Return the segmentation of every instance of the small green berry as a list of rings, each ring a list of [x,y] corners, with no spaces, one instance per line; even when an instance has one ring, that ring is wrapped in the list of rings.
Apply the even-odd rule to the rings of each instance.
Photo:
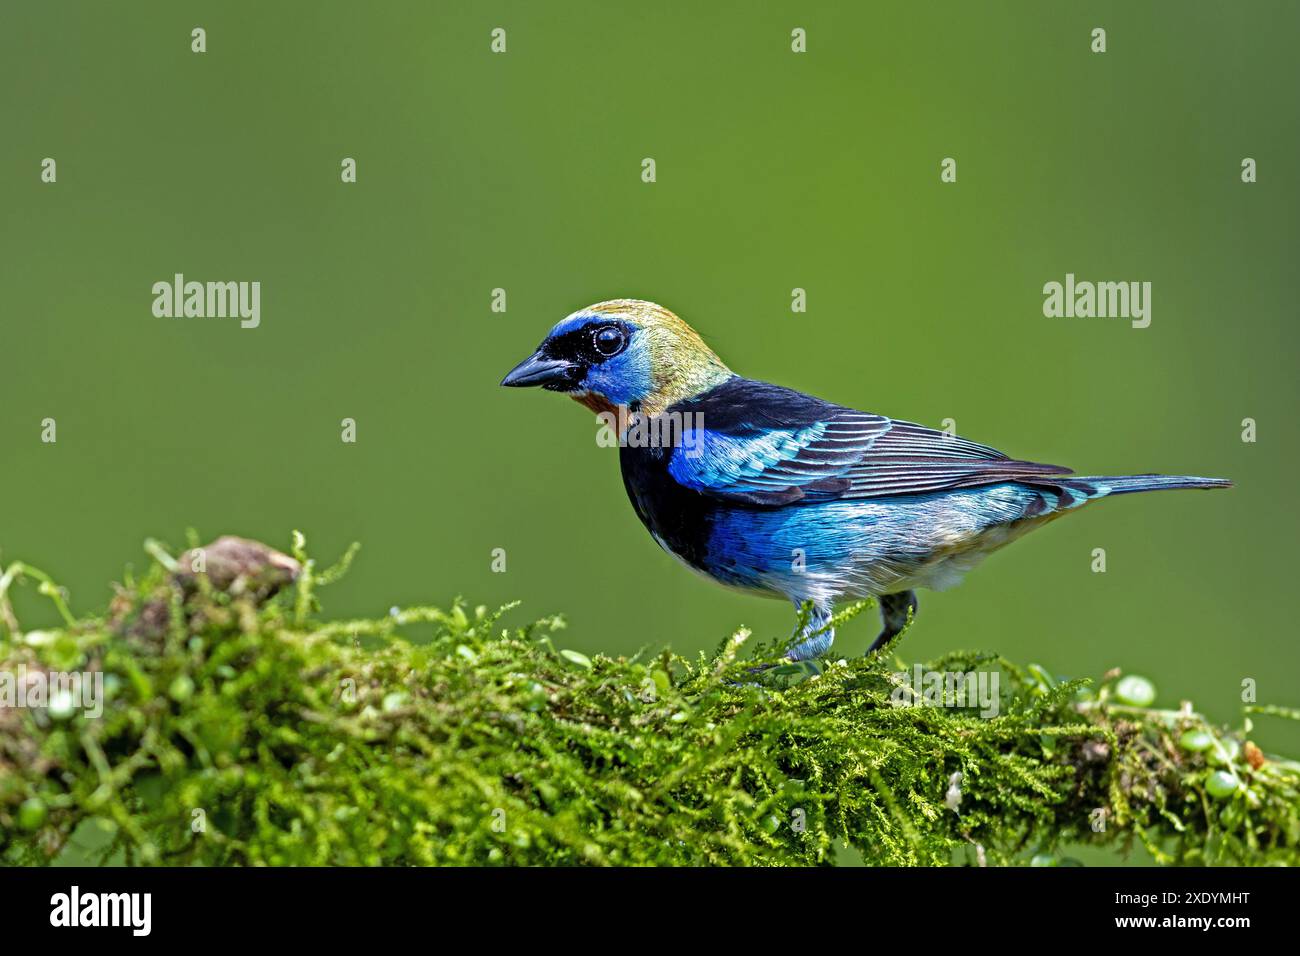
[[[60,688],[51,694],[47,707],[47,713],[52,720],[63,721],[72,717],[77,708],[77,698],[69,691]]]
[[[1238,779],[1231,774],[1220,770],[1209,775],[1206,782],[1206,791],[1213,797],[1217,799],[1225,799],[1236,793],[1239,787]]]
[[[36,830],[44,824],[48,816],[48,811],[46,805],[40,798],[33,797],[26,800],[20,805],[18,815],[18,823],[21,828],[27,830]]]
[[[1152,682],[1145,678],[1137,675],[1130,675],[1121,679],[1116,685],[1114,691],[1117,700],[1126,705],[1137,707],[1149,707],[1156,700],[1156,690]]]
[[[169,686],[169,694],[176,702],[183,702],[189,699],[193,694],[195,687],[193,680],[187,675],[182,674],[174,679]]]
[[[1204,730],[1188,730],[1181,735],[1179,743],[1182,748],[1191,752],[1205,752],[1215,745],[1213,736]]]

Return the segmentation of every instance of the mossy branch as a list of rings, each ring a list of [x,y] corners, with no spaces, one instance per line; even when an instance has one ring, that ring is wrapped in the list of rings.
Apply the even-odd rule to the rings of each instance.
[[[1190,709],[1153,709],[1140,680],[1110,674],[1094,687],[986,654],[954,653],[925,666],[923,674],[998,674],[996,705],[900,679],[895,664],[877,658],[790,665],[761,648],[742,659],[750,634],[740,630],[712,656],[589,657],[554,645],[558,617],[508,629],[487,609],[411,607],[374,620],[322,621],[314,591],[336,579],[350,560],[319,574],[298,536],[291,556],[234,538],[174,558],[154,545],[155,565],[138,581],[127,581],[103,616],[75,619],[51,579],[19,563],[0,574],[0,675],[37,684],[32,675],[82,671],[103,674],[103,716],[89,717],[64,697],[28,707],[0,707],[0,862],[98,861],[155,864],[825,864],[852,848],[869,864],[1053,862],[1070,844],[1143,845],[1160,861],[1179,863],[1296,863],[1300,857],[1300,765],[1262,752],[1249,740],[1249,717],[1234,731],[1212,726]],[[57,630],[23,631],[9,599],[11,588],[30,579],[59,606],[66,625]],[[1254,713],[1295,718],[1286,708],[1257,707]]]

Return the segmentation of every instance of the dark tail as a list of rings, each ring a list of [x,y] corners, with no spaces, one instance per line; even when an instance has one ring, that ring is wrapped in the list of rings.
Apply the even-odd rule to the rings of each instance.
[[[1122,476],[1071,477],[1059,479],[1056,483],[1089,499],[1124,493],[1171,489],[1211,489],[1232,487],[1230,479],[1184,476],[1150,475]]]

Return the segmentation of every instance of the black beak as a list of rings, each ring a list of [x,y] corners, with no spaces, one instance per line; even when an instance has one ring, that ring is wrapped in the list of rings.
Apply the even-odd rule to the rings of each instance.
[[[534,353],[519,364],[507,374],[500,384],[507,387],[518,387],[541,386],[572,382],[572,375],[577,369],[576,365],[568,361],[548,358],[538,353]]]

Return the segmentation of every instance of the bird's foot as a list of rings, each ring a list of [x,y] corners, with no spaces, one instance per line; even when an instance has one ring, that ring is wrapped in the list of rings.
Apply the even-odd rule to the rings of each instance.
[[[812,605],[807,611],[807,617],[796,632],[795,641],[785,654],[786,658],[792,662],[810,661],[826,653],[830,648],[834,640],[835,630],[832,624],[833,614],[830,608],[820,608]],[[800,607],[801,621],[805,610]]]
[[[897,637],[903,633],[915,618],[919,602],[914,591],[909,590],[880,596],[878,600],[880,607],[883,626],[882,630],[867,652],[868,655],[884,651]]]

